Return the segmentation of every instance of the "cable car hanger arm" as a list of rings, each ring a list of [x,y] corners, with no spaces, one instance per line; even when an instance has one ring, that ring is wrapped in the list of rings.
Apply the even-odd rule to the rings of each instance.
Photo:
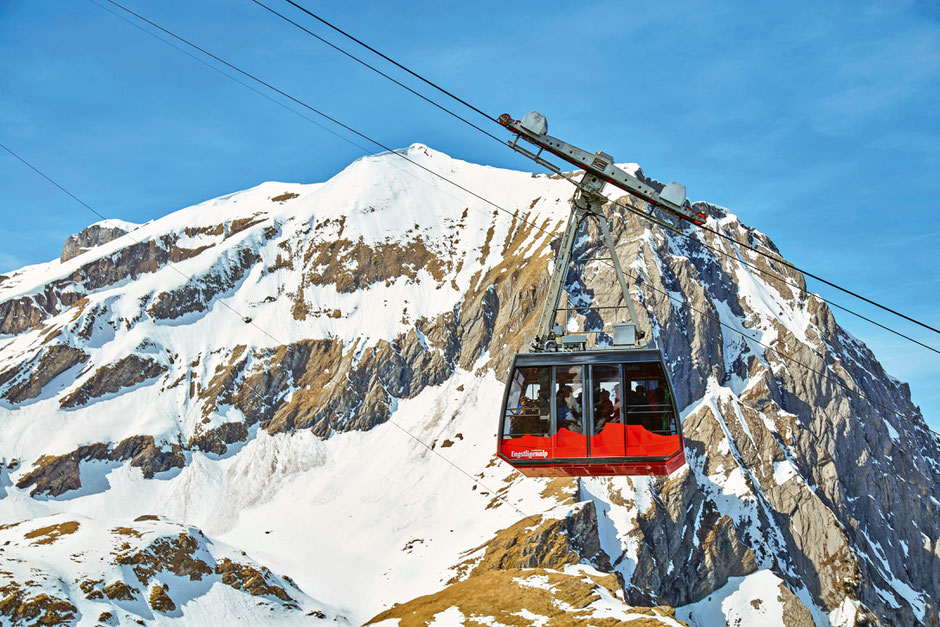
[[[687,200],[685,187],[675,182],[670,183],[660,192],[615,165],[611,156],[601,152],[591,153],[547,134],[547,124],[543,115],[533,111],[527,115],[520,121],[505,113],[498,118],[498,122],[516,135],[509,145],[515,150],[555,172],[560,173],[559,168],[540,157],[543,149],[564,160],[649,203],[683,219],[690,221],[698,225],[704,224],[705,218],[704,213],[694,211]],[[539,151],[534,153],[517,144],[519,137],[539,147]]]

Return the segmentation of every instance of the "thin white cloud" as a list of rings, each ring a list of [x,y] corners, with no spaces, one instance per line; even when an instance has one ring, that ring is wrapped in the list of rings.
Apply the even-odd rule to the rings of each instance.
[[[841,59],[834,59],[832,92],[817,101],[814,120],[818,131],[838,132],[865,123],[874,115],[896,107],[900,107],[917,95],[934,88],[940,76],[940,34],[934,29],[910,28],[894,34],[891,39],[873,44],[859,44],[845,51]]]

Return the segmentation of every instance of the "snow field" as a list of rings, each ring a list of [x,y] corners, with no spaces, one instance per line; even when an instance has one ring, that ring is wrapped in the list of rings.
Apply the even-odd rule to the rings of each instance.
[[[725,586],[717,590],[701,601],[676,609],[676,617],[692,625],[710,626],[715,625],[760,625],[764,627],[785,627],[783,612],[783,605],[778,599],[779,586],[785,583],[770,570],[760,570],[743,577],[731,577]]]
[[[415,319],[450,312],[473,287],[474,275],[502,262],[502,245],[519,221],[470,194],[456,190],[413,164],[380,155],[358,160],[328,182],[310,185],[271,182],[179,211],[64,263],[56,261],[20,269],[0,284],[0,300],[39,294],[49,282],[69,277],[88,262],[113,255],[133,241],[147,242],[174,233],[181,248],[211,247],[195,257],[92,292],[81,316],[70,310],[49,319],[43,329],[0,338],[0,369],[38,354],[51,327],[62,327],[61,341],[89,352],[89,364],[69,369],[47,385],[40,396],[15,405],[0,401],[5,427],[0,439],[3,458],[21,460],[20,468],[0,474],[0,523],[54,516],[84,516],[90,531],[144,514],[162,514],[240,548],[278,574],[290,575],[312,598],[360,623],[392,604],[442,589],[460,561],[480,556],[469,552],[529,513],[562,517],[571,510],[541,496],[545,481],[514,478],[506,465],[495,462],[493,435],[503,386],[491,373],[475,376],[478,365],[395,405],[391,421],[366,432],[340,433],[323,442],[307,432],[271,435],[252,427],[247,443],[232,445],[224,456],[185,451],[186,465],[146,480],[126,463],[90,462],[81,465],[82,488],[56,498],[33,498],[13,486],[41,454],[64,454],[91,442],[117,442],[132,435],[150,434],[159,442],[186,440],[202,420],[202,405],[188,394],[190,381],[207,382],[239,344],[251,352],[309,339],[334,339],[358,351],[416,328]],[[323,315],[294,320],[291,297],[312,267],[268,269],[278,256],[341,238],[374,246],[419,238],[437,258],[453,264],[441,281],[422,268],[414,279],[401,276],[344,294],[332,284],[302,286],[310,310],[340,311],[340,318]],[[568,213],[569,182],[463,163],[416,143],[403,153],[541,225],[560,227]],[[739,263],[732,268],[745,304],[759,314],[745,323],[726,302],[714,302],[721,320],[747,337],[723,331],[726,366],[750,351],[768,366],[763,346],[778,340],[778,323],[809,345],[810,317],[804,303],[779,293]],[[712,379],[704,398],[683,411],[683,420],[701,407],[711,407],[726,435],[718,449],[736,464],[705,477],[704,461],[692,458],[682,472],[694,472],[720,509],[746,532],[757,533],[764,495],[752,492],[741,458],[718,406],[731,403],[746,437],[753,439],[739,408],[739,397],[753,381],[736,377],[722,386]],[[616,478],[581,480],[580,491],[597,509],[601,546],[629,582],[640,549],[631,535],[637,516],[653,505],[652,479]],[[759,570],[676,612],[691,624],[781,624],[782,607],[773,591],[782,582],[759,555]],[[168,367],[166,375],[114,392],[76,409],[62,410],[58,401],[103,367],[133,352]],[[200,311],[158,321],[142,311],[155,295],[232,272],[243,249],[262,259]],[[183,622],[217,624],[236,620],[254,599],[215,585],[186,604]],[[893,577],[885,601],[897,604],[899,593],[918,610],[924,603],[918,594]],[[803,480],[786,450],[787,459],[773,464],[773,481]],[[603,597],[594,603],[597,616],[625,617],[620,600]],[[225,405],[212,414],[207,429],[244,417]],[[50,556],[49,569],[71,573],[66,552]],[[827,618],[835,625],[846,624],[854,609],[844,604]],[[533,228],[520,250],[533,252],[546,238]],[[438,614],[434,624],[453,624],[463,616],[455,607]],[[102,309],[87,340],[77,334],[98,306]],[[259,223],[235,234],[232,225],[248,218]],[[805,588],[797,595],[820,618]],[[502,488],[507,503],[487,508]],[[537,625],[545,618],[530,613],[519,615]],[[670,239],[669,249],[689,254],[682,244]],[[784,544],[778,533],[767,542],[778,549]],[[646,266],[639,260],[629,267],[646,274]],[[728,227],[738,220],[730,214],[719,223]],[[254,358],[246,371],[265,367]],[[612,492],[629,504],[615,505]],[[180,386],[164,388],[182,376]]]

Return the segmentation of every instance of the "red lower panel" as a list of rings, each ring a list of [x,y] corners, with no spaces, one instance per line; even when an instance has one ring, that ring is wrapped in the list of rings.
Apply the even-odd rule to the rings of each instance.
[[[625,457],[625,431],[623,423],[615,423],[611,422],[606,424],[598,435],[592,436],[590,441],[592,457]]]
[[[545,437],[528,435],[503,440],[499,451],[507,458],[520,460],[563,458],[582,458],[587,457],[587,436],[577,433],[562,427],[554,437]]]
[[[541,460],[553,458],[553,443],[551,437],[543,437],[527,435],[515,438],[511,438],[502,440],[499,453],[502,457],[511,463],[517,460]]]
[[[599,435],[591,437],[591,457],[667,457],[680,449],[679,435],[664,436],[652,433],[640,425],[625,425],[621,423],[607,423]],[[506,460],[572,458],[587,458],[586,436],[562,428],[554,438],[526,435],[516,438],[504,439],[501,443],[499,451]]]
[[[567,464],[556,462],[537,463],[530,465],[518,465],[509,460],[505,460],[521,473],[529,477],[569,477],[629,475],[634,476],[666,476],[685,465],[685,453],[681,451],[674,456],[665,461],[652,462],[640,461],[604,463],[600,461],[596,462]]]
[[[626,432],[626,457],[666,457],[680,449],[679,434],[666,436],[652,433],[640,425],[627,425]]]
[[[606,423],[600,434],[591,437],[591,450],[590,457],[666,457],[675,452],[679,447],[679,435],[664,436],[652,433],[640,425],[625,425],[621,423]]]
[[[555,435],[554,442],[553,458],[583,458],[587,457],[587,436],[583,434],[574,432],[562,426]]]
[[[631,475],[667,475],[679,468],[686,462],[678,435],[664,436],[652,433],[639,425],[624,425],[620,423],[607,423],[600,434],[591,437],[591,459],[587,459],[587,437],[563,428],[554,438],[527,435],[502,441],[499,448],[499,456],[527,476],[540,477]]]

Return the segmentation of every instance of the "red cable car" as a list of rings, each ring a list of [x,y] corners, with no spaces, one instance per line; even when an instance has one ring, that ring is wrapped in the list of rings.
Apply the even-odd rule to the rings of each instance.
[[[681,426],[672,389],[658,350],[615,350],[520,354],[515,357],[505,392],[499,431],[498,456],[526,476],[537,477],[626,475],[668,475],[685,463]]]
[[[516,354],[506,385],[498,433],[497,455],[527,477],[628,475],[667,475],[685,464],[682,432],[674,395],[660,352],[643,341],[632,299],[618,259],[604,211],[608,199],[601,193],[608,182],[678,217],[699,224],[706,216],[693,212],[682,185],[673,182],[658,191],[614,165],[612,156],[599,152],[592,154],[547,135],[547,123],[543,115],[533,111],[520,122],[505,113],[498,121],[518,136],[511,142],[512,148],[560,174],[561,170],[541,158],[543,149],[584,169],[580,182],[566,176],[577,186],[566,229],[558,248],[553,272],[531,353]],[[595,222],[608,256],[577,259],[581,266],[594,261],[610,264],[615,271],[624,304],[604,307],[586,305],[580,287],[574,305],[559,307],[577,242],[587,243],[589,231],[579,236],[587,219]],[[602,320],[601,311],[623,311],[628,309],[630,322],[611,324],[613,332],[608,336],[596,323]],[[568,335],[572,314],[592,318],[593,331]],[[536,154],[517,145],[520,138],[540,147]],[[676,230],[680,223],[668,225],[651,216],[651,220]],[[588,351],[588,334],[594,333],[594,346]],[[558,313],[565,312],[564,324],[558,324]]]

